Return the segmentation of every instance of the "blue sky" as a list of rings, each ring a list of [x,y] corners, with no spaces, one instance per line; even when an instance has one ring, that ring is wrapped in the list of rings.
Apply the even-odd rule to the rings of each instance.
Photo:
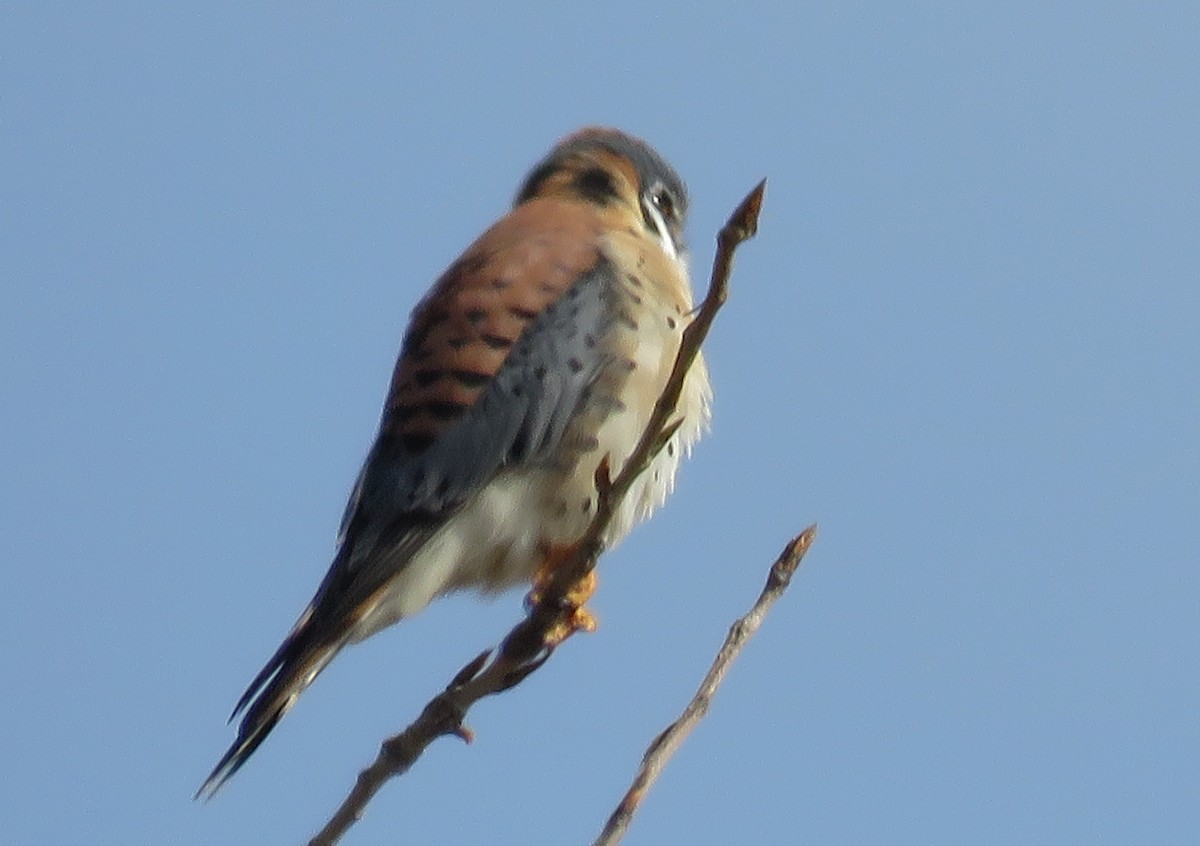
[[[474,746],[441,740],[408,778],[387,787],[345,843],[589,843],[629,780],[643,748],[690,696],[731,620],[749,606],[783,541],[814,520],[823,530],[803,569],[636,820],[626,843],[1189,843],[1200,825],[1197,515],[1200,508],[1200,66],[1194,4],[609,4],[595,5],[241,4],[26,4],[0,12],[0,386],[4,395],[1,498],[0,819],[11,843],[301,843],[319,827],[379,743],[520,613],[519,592],[488,603],[457,597],[341,656],[214,803],[189,798],[233,735],[223,719],[325,573],[344,500],[370,440],[408,311],[429,282],[509,201],[523,173],[557,138],[585,123],[615,124],[652,140],[690,182],[695,275],[706,278],[716,227],[760,176],[770,180],[760,236],[740,253],[731,300],[707,346],[717,391],[715,429],[683,471],[671,505],[602,562],[598,633],[574,640],[525,685],[473,712]]]

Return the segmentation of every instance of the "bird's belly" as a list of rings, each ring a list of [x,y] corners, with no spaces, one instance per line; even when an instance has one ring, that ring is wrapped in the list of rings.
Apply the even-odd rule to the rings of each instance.
[[[544,494],[545,481],[540,470],[517,473],[502,473],[452,517],[384,588],[372,610],[365,615],[351,638],[358,641],[422,610],[437,596],[462,589],[476,588],[483,592],[495,592],[530,581],[540,561],[538,550],[542,522],[539,510]]]

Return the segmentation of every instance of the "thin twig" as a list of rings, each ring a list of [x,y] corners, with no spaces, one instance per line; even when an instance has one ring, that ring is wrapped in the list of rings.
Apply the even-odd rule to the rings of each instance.
[[[651,742],[630,787],[610,817],[593,846],[615,846],[623,837],[649,789],[653,785],[672,756],[708,711],[712,698],[723,681],[728,670],[741,653],[746,643],[757,631],[769,610],[790,584],[790,580],[816,536],[817,528],[815,524],[808,527],[788,544],[772,566],[765,585],[751,610],[733,623],[720,650],[694,696],[680,716]]]
[[[469,708],[480,699],[515,686],[544,663],[559,644],[581,627],[580,609],[567,598],[571,589],[592,571],[601,552],[603,536],[624,495],[665,444],[663,433],[678,424],[671,421],[687,374],[717,312],[727,298],[734,253],[739,245],[755,235],[765,189],[765,179],[746,196],[720,232],[708,293],[696,315],[684,332],[673,368],[639,442],[618,475],[610,480],[607,458],[596,471],[598,493],[596,511],[584,536],[554,573],[525,618],[510,631],[497,650],[483,653],[459,671],[445,690],[428,703],[419,717],[402,732],[384,741],[374,762],[360,773],[352,790],[309,846],[333,846],[363,814],[368,803],[388,780],[407,771],[437,737],[453,735],[469,742],[474,734],[463,724]]]

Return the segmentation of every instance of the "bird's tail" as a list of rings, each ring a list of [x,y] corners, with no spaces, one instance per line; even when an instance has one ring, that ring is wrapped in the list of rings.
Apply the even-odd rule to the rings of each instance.
[[[214,796],[226,781],[233,776],[262,743],[281,718],[287,713],[301,694],[345,644],[345,638],[331,643],[305,644],[307,613],[255,678],[242,696],[230,717],[230,722],[245,710],[236,739],[218,762],[193,798],[206,800]]]

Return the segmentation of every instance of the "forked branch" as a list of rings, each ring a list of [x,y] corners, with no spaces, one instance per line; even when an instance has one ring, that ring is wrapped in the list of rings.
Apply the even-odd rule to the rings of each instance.
[[[727,671],[740,654],[748,640],[756,633],[767,613],[788,586],[803,557],[816,537],[817,527],[814,523],[790,541],[770,569],[765,585],[751,610],[733,623],[720,650],[696,693],[681,715],[651,743],[644,755],[635,778],[593,846],[613,846],[620,841],[649,789],[657,779],[671,757],[707,712],[712,698],[723,681]]]

